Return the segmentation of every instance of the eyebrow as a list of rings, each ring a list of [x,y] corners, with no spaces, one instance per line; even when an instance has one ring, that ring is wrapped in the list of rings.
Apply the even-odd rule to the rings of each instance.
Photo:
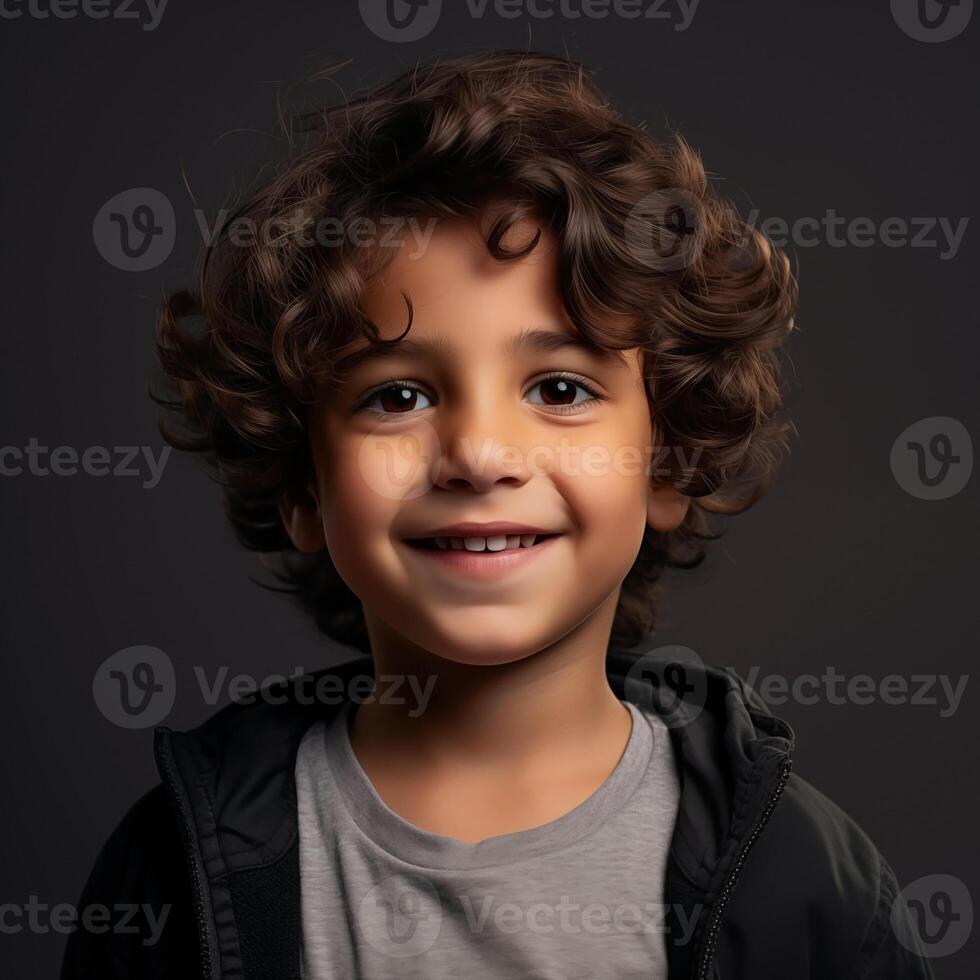
[[[506,340],[502,346],[504,354],[513,357],[532,352],[547,353],[563,350],[577,350],[610,365],[628,366],[621,350],[604,348],[590,343],[582,336],[540,328],[526,328],[517,335]],[[365,362],[385,359],[397,356],[442,356],[448,358],[454,354],[454,348],[445,335],[439,335],[433,338],[408,338],[394,345],[372,343],[347,355],[336,362],[335,367],[340,372],[348,372]]]

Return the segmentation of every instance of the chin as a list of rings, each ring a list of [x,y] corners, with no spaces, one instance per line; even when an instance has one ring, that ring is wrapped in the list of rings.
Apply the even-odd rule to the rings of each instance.
[[[510,651],[502,651],[498,648],[478,652],[454,647],[444,651],[433,651],[435,656],[440,659],[462,665],[473,666],[497,666],[509,663],[513,663],[532,655],[534,651],[525,649],[518,652]]]
[[[412,641],[440,659],[463,665],[480,666],[500,665],[515,662],[531,656],[558,639],[540,630],[505,631],[500,625],[500,613],[495,613],[488,622],[473,622],[468,627],[462,623],[455,623],[451,629],[436,628],[425,637],[411,636]]]

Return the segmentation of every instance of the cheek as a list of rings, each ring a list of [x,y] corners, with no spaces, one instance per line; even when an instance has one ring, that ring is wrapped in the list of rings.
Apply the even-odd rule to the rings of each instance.
[[[361,452],[361,440],[349,437],[332,439],[330,458],[324,461],[321,485],[321,503],[327,542],[332,551],[343,546],[345,551],[353,544],[367,545],[389,527],[397,510],[397,502],[391,493],[386,493],[385,476],[386,469],[380,455]]]
[[[394,510],[398,504],[418,498],[432,488],[432,462],[438,452],[438,438],[432,426],[423,420],[415,420],[411,424],[387,423],[334,433],[330,438],[332,457],[330,468],[337,476],[337,489],[348,501],[365,497],[364,506],[381,511]]]
[[[399,572],[393,549],[392,530],[405,503],[428,490],[428,467],[425,461],[430,451],[425,434],[414,430],[397,432],[333,430],[324,435],[320,445],[331,448],[318,461],[324,531],[328,550],[339,573],[356,594],[361,595]]]
[[[610,472],[576,475],[569,480],[564,492],[580,521],[581,533],[580,547],[592,567],[606,567],[610,575],[625,574],[634,561],[642,542],[647,516],[645,484],[643,477]]]
[[[648,494],[649,432],[634,423],[630,428],[613,424],[590,431],[588,440],[578,443],[552,476],[581,519],[587,530],[635,530],[639,521],[641,534]]]

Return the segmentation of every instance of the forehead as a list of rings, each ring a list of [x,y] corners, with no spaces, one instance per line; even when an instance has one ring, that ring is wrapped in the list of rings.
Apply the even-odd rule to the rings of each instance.
[[[486,227],[460,219],[418,219],[415,230],[403,232],[404,242],[387,267],[368,286],[361,298],[361,308],[378,327],[383,341],[403,337],[396,345],[375,344],[360,334],[335,352],[332,367],[335,379],[344,378],[361,365],[392,359],[420,359],[442,363],[489,363],[491,358],[515,359],[556,352],[575,356],[567,365],[612,372],[607,379],[623,374],[642,376],[642,348],[604,347],[591,342],[576,328],[563,307],[558,288],[558,242],[551,230],[542,226],[537,245],[528,256],[508,261],[494,258],[486,246]],[[532,241],[540,226],[527,220],[511,229],[503,243],[507,249],[521,248]],[[405,334],[409,321],[408,298],[411,303],[411,329]]]
[[[386,269],[369,285],[361,299],[362,310],[378,325],[385,340],[401,335],[407,321],[406,296],[410,297],[413,311],[412,335],[439,333],[461,343],[519,330],[531,322],[572,333],[576,332],[561,303],[558,287],[557,242],[550,230],[542,228],[539,243],[530,256],[510,261],[497,260],[488,250],[483,232],[476,222],[443,218],[418,220],[415,230],[402,227],[403,243]],[[505,243],[509,246],[529,242],[538,230],[538,225],[528,222],[515,226]]]

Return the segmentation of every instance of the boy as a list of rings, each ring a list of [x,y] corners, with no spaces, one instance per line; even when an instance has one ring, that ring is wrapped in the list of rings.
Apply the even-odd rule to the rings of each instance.
[[[859,828],[790,769],[794,735],[732,673],[637,653],[655,625],[663,571],[699,562],[711,512],[737,514],[766,492],[784,442],[777,349],[791,328],[797,290],[786,259],[710,191],[698,157],[679,138],[663,147],[608,108],[576,63],[536,54],[499,52],[428,65],[313,119],[306,147],[240,206],[219,247],[205,254],[196,292],[172,297],[161,315],[158,350],[186,423],[172,444],[205,453],[221,475],[229,517],[248,548],[282,554],[281,576],[328,637],[361,651],[359,659],[227,709],[189,734],[158,730],[155,748],[162,783],[136,804],[104,847],[82,899],[168,910],[159,942],[115,931],[72,934],[62,977],[351,978],[930,977],[905,921],[894,874]],[[180,321],[201,315],[205,331],[195,336]]]

